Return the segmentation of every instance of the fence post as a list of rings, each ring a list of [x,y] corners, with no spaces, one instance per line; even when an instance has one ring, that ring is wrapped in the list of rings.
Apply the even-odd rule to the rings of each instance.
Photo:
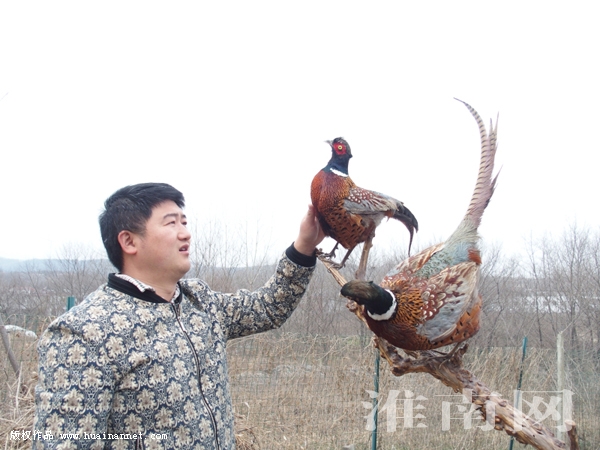
[[[2,317],[0,315],[0,335],[7,353],[8,358],[11,365],[15,373],[17,379],[20,379],[21,374],[20,367],[12,348]]]
[[[565,366],[564,363],[564,346],[563,333],[562,331],[557,334],[557,391],[564,394]],[[564,435],[562,429],[562,427],[558,427],[556,435],[559,440],[563,441]],[[564,395],[562,395],[561,397],[564,402]]]
[[[67,311],[68,311],[75,306],[76,300],[77,299],[73,296],[69,296],[67,299]]]
[[[515,408],[520,408],[520,396],[524,366],[524,362],[526,354],[527,342],[528,339],[526,335],[523,339],[522,350],[522,356],[520,368],[519,377],[517,385],[517,389],[515,393]],[[513,449],[514,442],[515,438],[512,435],[509,444],[509,450]]]
[[[374,418],[374,428],[372,432],[371,443],[371,450],[376,450],[377,448],[378,417],[378,395],[373,398]],[[379,374],[380,358],[380,354],[379,349],[376,349],[376,354],[374,372],[374,387],[375,393],[379,395]]]

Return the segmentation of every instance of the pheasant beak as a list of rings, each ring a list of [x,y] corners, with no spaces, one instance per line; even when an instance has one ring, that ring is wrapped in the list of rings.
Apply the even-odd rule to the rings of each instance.
[[[356,303],[363,304],[374,299],[378,296],[379,292],[376,285],[371,281],[367,282],[358,280],[352,280],[344,285],[341,290],[341,294],[345,297],[356,302]]]
[[[342,288],[341,294],[361,305],[364,305],[367,314],[372,320],[379,321],[389,320],[395,313],[398,306],[394,293],[379,286],[371,281],[369,282],[354,280],[345,284]]]
[[[330,146],[332,146],[333,141],[331,140],[325,140],[324,142],[328,144]]]

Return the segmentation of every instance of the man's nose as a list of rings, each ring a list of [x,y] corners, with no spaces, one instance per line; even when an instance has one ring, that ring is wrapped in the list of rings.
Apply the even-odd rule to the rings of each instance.
[[[191,234],[187,227],[183,225],[182,224],[180,230],[179,234],[179,238],[182,240],[190,240],[191,238]]]

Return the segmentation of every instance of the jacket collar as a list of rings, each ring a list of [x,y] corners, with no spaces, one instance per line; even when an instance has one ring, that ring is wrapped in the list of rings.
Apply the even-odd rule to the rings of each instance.
[[[170,303],[161,297],[152,289],[146,288],[142,290],[140,287],[128,280],[120,277],[113,273],[108,275],[108,287],[112,288],[127,295],[129,295],[142,300],[153,303]],[[178,295],[171,301],[177,305],[181,302],[182,296],[182,292],[181,287],[178,282]]]

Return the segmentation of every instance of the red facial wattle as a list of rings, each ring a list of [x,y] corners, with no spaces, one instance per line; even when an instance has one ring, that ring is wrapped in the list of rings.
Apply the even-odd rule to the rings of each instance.
[[[333,148],[337,155],[344,155],[346,152],[346,145],[341,143],[333,143]]]

